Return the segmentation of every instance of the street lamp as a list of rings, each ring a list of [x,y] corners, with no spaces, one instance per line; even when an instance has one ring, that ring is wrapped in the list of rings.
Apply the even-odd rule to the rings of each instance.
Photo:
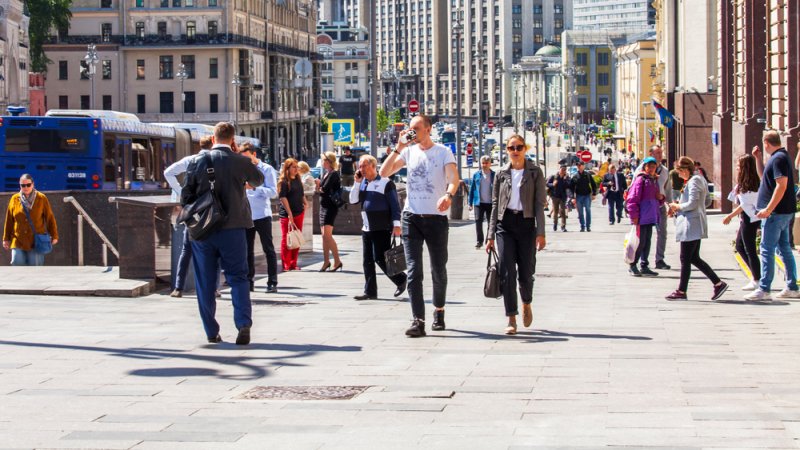
[[[511,69],[513,76],[513,80],[514,88],[513,86],[514,96],[514,133],[517,134],[519,133],[519,108],[518,87],[520,75],[517,69],[517,65],[513,65]]]
[[[643,109],[644,123],[644,127],[642,135],[642,147],[640,155],[643,156],[645,155],[644,151],[645,151],[646,146],[647,124],[647,107],[652,103],[648,101],[644,101],[646,102],[642,102]]]
[[[482,86],[483,72],[483,65],[485,57],[482,51],[482,46],[479,42],[477,45],[477,50],[474,55],[477,62],[477,83],[478,87],[477,94],[478,104],[477,108],[478,116],[478,161],[482,155],[483,145],[483,126],[482,122],[483,98],[483,90]]]
[[[94,77],[96,64],[98,63],[99,59],[95,44],[89,44],[87,47],[87,52],[83,59],[87,65],[87,74],[89,77],[91,82],[90,103],[90,109],[94,109],[95,85]]]
[[[577,83],[577,77],[584,75],[585,73],[582,69],[572,66],[565,68],[562,72],[562,74],[565,79],[565,88],[563,92],[567,95],[572,92],[572,100],[571,102],[573,118],[573,145],[576,151],[577,149],[577,98],[578,92],[576,87]],[[572,80],[572,86],[566,84],[566,79]]]
[[[506,71],[503,67],[502,59],[497,60],[497,66],[495,72],[498,77],[499,77],[501,90],[500,99],[500,104],[499,113],[500,119],[498,124],[500,133],[500,138],[499,162],[502,167],[503,159],[503,153],[505,145],[503,139],[504,116],[504,112],[503,107],[504,107],[503,98],[504,91],[503,86],[503,78]]]
[[[239,89],[241,84],[242,84],[239,73],[234,73],[231,83],[234,87],[234,116],[233,121],[234,129],[236,130],[238,120],[239,94]]]
[[[461,125],[462,112],[461,95],[461,36],[463,31],[462,18],[462,7],[454,8],[453,20],[455,23],[453,26],[453,31],[456,42],[456,132],[456,149],[458,176],[462,180],[462,170]]]
[[[188,78],[189,74],[187,73],[185,68],[185,64],[181,63],[179,66],[179,71],[175,74],[180,81],[181,95],[181,122],[185,121],[184,114],[185,116],[185,100],[184,85],[184,81]]]

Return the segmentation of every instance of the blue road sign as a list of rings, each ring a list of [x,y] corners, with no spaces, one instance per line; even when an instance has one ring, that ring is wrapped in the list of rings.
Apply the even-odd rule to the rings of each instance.
[[[456,154],[456,143],[454,142],[450,142],[448,143],[442,144],[449,148],[454,155]]]
[[[472,166],[474,162],[473,154],[468,154],[466,158],[466,162],[468,166]]]

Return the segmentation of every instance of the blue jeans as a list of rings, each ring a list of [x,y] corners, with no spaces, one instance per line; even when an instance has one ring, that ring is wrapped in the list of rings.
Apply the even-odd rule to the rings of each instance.
[[[578,211],[580,225],[582,229],[591,227],[591,203],[592,199],[591,195],[576,195],[576,204]]]
[[[184,291],[186,280],[189,265],[192,260],[192,252],[191,241],[188,232],[188,228],[182,224],[178,226],[183,228],[183,240],[180,254],[177,265],[177,273],[174,278],[174,282],[173,289]]]
[[[216,306],[215,292],[217,287],[218,268],[218,261],[224,271],[228,283],[231,287],[232,303],[234,311],[234,322],[237,329],[252,325],[252,308],[249,289],[246,233],[244,228],[223,229],[213,233],[203,241],[191,241],[193,256],[193,263],[199,310],[207,338],[215,338],[219,333],[220,328],[215,318]]]
[[[444,308],[447,286],[447,272],[449,223],[447,217],[442,215],[421,215],[404,212],[402,218],[402,233],[404,249],[408,272],[408,292],[414,318],[425,319],[425,303],[423,295],[423,243],[427,244],[431,267],[431,273],[433,284],[433,303],[436,308]]]
[[[42,266],[44,263],[44,255],[33,250],[28,251],[20,249],[14,248],[13,247],[12,252],[11,266]]]
[[[789,239],[789,230],[794,214],[772,214],[766,220],[762,219],[762,236],[760,246],[760,253],[762,270],[759,287],[762,291],[770,292],[771,286],[774,276],[774,258],[776,251],[783,261],[785,267],[785,271],[787,288],[791,290],[798,290],[797,281],[796,265]]]

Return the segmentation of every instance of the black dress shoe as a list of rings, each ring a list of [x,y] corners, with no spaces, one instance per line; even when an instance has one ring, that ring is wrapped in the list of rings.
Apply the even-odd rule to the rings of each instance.
[[[276,293],[278,292],[277,287],[277,285],[267,285],[266,289],[266,293]]]
[[[426,336],[425,325],[425,320],[415,318],[413,321],[411,326],[405,332],[406,336],[411,337],[419,337]]]
[[[249,284],[249,288],[250,292],[255,292],[255,285],[254,281],[250,281]]]
[[[666,263],[662,260],[663,261],[657,261],[655,265],[655,269],[670,270],[671,268],[671,266]]]
[[[406,291],[408,282],[407,278],[399,285],[394,293],[394,297],[398,297],[404,293]]]
[[[445,330],[445,326],[444,317],[445,313],[444,310],[434,310],[434,320],[432,326],[432,330],[436,331],[440,331]]]
[[[248,345],[250,342],[250,326],[246,326],[239,329],[239,333],[238,333],[236,341],[236,345]]]
[[[220,335],[218,334],[214,337],[209,337],[208,340],[209,343],[218,343],[222,342],[222,339]]]
[[[354,299],[357,300],[365,300],[376,299],[379,297],[375,296],[366,294],[360,294],[362,295],[358,295],[354,296]]]

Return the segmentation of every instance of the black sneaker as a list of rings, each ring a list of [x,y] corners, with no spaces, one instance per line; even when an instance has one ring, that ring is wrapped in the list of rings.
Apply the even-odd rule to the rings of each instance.
[[[586,230],[587,232],[591,232],[591,228],[587,226]]]
[[[250,329],[249,325],[244,327],[240,328],[237,337],[236,341],[236,345],[248,345],[250,342]]]
[[[660,275],[658,273],[651,270],[647,266],[643,266],[640,270],[641,275],[644,276],[648,276],[652,277]]]
[[[635,277],[640,277],[641,275],[640,271],[638,269],[635,265],[631,265],[629,268],[629,274]]]
[[[411,337],[421,337],[426,335],[425,326],[425,320],[415,318],[413,321],[411,326],[405,332],[406,336]]]
[[[365,294],[360,294],[362,295],[358,295],[354,296],[354,299],[357,300],[366,300],[377,299],[377,296]]]
[[[278,292],[277,287],[277,285],[273,284],[268,284],[266,288],[266,293],[276,293]]]
[[[580,228],[580,232],[585,232],[585,228],[581,227],[583,228]]]
[[[622,218],[620,217],[617,218],[617,223],[620,223]]]
[[[445,313],[444,310],[434,310],[434,318],[432,326],[432,330],[436,331],[440,331],[445,330],[445,326],[444,317]]]
[[[562,227],[561,230],[563,232],[567,232],[567,231],[566,227]]]
[[[220,335],[218,334],[214,337],[209,337],[208,340],[209,343],[218,343],[222,342],[222,339]]]
[[[656,270],[657,269],[666,270],[670,270],[671,268],[671,266],[666,263],[662,260],[663,261],[657,261],[655,265]]]

